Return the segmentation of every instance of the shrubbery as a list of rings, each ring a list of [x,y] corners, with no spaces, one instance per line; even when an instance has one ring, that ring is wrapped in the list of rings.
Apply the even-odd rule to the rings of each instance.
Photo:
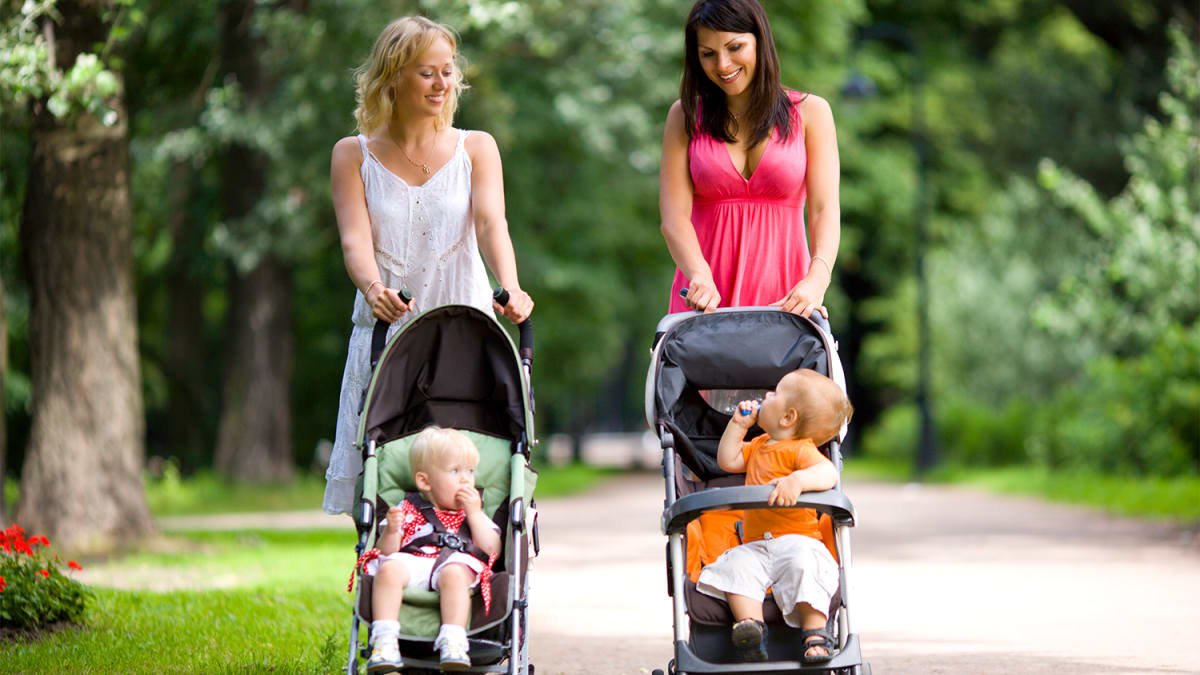
[[[26,538],[24,529],[14,524],[8,528],[0,531],[0,628],[31,629],[61,621],[77,623],[82,619],[91,592],[82,584],[62,572],[63,564],[59,556],[49,553],[50,541],[44,536],[34,536]],[[68,571],[81,569],[78,563],[70,559],[66,563]]]

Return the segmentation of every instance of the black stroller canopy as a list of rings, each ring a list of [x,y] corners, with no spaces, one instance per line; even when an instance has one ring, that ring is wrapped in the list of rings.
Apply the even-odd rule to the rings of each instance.
[[[777,310],[763,310],[706,314],[688,318],[664,335],[656,373],[654,394],[657,417],[698,451],[689,466],[699,475],[706,478],[728,475],[717,466],[715,458],[717,441],[730,417],[714,409],[701,397],[701,389],[772,389],[785,374],[800,368],[808,368],[829,376],[829,361],[824,342],[817,329],[805,318]]]
[[[393,340],[377,367],[377,374],[367,402],[366,439],[382,444],[434,424],[515,439],[519,438],[525,426],[524,398],[519,360],[508,335],[492,318],[472,307],[451,304],[428,311],[403,328]]]
[[[823,341],[811,323],[797,315],[775,310],[766,310],[759,312],[717,313],[690,318],[664,336],[656,387],[659,415],[666,415],[688,385],[696,389],[772,389],[786,373],[801,368],[809,368],[828,376],[828,361]]]

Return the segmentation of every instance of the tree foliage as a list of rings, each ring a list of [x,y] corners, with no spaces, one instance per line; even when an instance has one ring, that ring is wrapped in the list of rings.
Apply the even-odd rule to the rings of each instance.
[[[328,191],[329,152],[336,139],[354,133],[352,69],[365,58],[381,28],[394,17],[418,12],[458,28],[469,84],[456,125],[494,134],[504,162],[507,212],[523,284],[537,301],[537,387],[541,431],[635,428],[641,418],[641,386],[652,329],[666,307],[672,265],[659,231],[657,168],[663,123],[678,90],[686,4],[665,0],[431,0],[256,3],[251,31],[267,80],[262,96],[221,69],[220,7],[210,3],[127,0],[114,4],[113,35],[62,73],[55,70],[35,19],[55,12],[50,0],[0,0],[0,92],[5,134],[0,149],[0,254],[10,351],[5,391],[11,470],[20,466],[29,426],[28,299],[17,265],[16,216],[24,200],[28,103],[53,90],[51,111],[107,116],[103,105],[117,74],[124,77],[129,113],[139,334],[150,453],[178,457],[186,470],[212,465],[235,279],[269,257],[288,269],[293,290],[294,379],[291,392],[295,458],[305,465],[333,428],[354,290],[343,269]],[[963,3],[881,0],[766,0],[782,62],[784,84],[829,98],[837,121],[842,164],[843,240],[828,301],[852,384],[859,429],[881,419],[886,437],[866,449],[906,448],[916,372],[914,199],[923,188],[930,207],[927,261],[932,286],[935,362],[934,399],[946,454],[963,461],[1124,464],[1106,459],[1133,437],[1168,429],[1133,467],[1160,472],[1179,468],[1180,447],[1196,448],[1195,397],[1196,235],[1195,10],[1183,1],[1106,3],[1004,0]],[[264,185],[253,205],[235,216],[224,210],[221,156],[236,145],[265,158]],[[856,41],[857,29],[882,21],[904,28],[913,44]],[[878,91],[872,100],[849,100],[839,90],[853,72],[870,77]],[[928,151],[928,180],[918,184],[913,139],[920,135]],[[1171,94],[1165,95],[1170,20],[1178,21]],[[913,116],[916,75],[923,75],[923,125]]]

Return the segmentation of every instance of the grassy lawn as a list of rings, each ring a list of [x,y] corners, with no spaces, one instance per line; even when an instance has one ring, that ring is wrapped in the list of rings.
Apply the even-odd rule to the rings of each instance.
[[[1171,478],[1124,477],[1087,473],[1055,472],[1033,467],[973,468],[941,467],[931,472],[925,480],[932,483],[967,485],[1001,493],[1036,496],[1059,502],[1095,507],[1112,514],[1174,521],[1186,525],[1200,524],[1200,477],[1190,476]],[[845,474],[848,480],[869,479],[896,481],[912,480],[911,465],[852,457],[845,462]]]
[[[200,473],[185,479],[179,477],[178,472],[167,469],[161,479],[147,479],[146,492],[151,512],[156,516],[199,515],[222,513],[316,509],[321,507],[325,486],[324,478],[308,474],[300,475],[293,483],[258,485],[232,483],[211,473]],[[535,466],[539,474],[536,497],[546,498],[573,494],[587,489],[607,477],[618,474],[620,470],[585,466],[581,464],[570,464],[558,467]]]
[[[0,645],[0,673],[47,673],[69,671],[93,673],[324,673],[336,671],[344,662],[348,643],[350,596],[344,589],[353,560],[353,533],[342,531],[192,533],[167,538],[173,553],[139,552],[115,562],[85,564],[85,571],[119,584],[158,583],[183,589],[160,592],[115,590],[98,586],[83,629],[66,629],[31,643],[16,642]]]
[[[347,657],[352,595],[344,591],[354,560],[354,532],[346,530],[194,532],[172,533],[145,543],[143,549],[112,560],[83,560],[83,580],[96,590],[84,626],[43,635],[34,642],[0,642],[0,673],[56,673],[67,671],[94,673],[339,673]],[[182,479],[168,472],[164,479],[147,481],[147,497],[156,516],[319,508],[325,481],[305,476],[288,485],[254,487],[228,483],[210,474]],[[581,491],[620,471],[570,465],[539,469],[538,497],[563,496]]]

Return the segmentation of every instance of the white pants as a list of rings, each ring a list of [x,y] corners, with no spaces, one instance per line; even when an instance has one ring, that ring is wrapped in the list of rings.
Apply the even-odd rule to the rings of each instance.
[[[703,568],[697,583],[697,589],[704,594],[724,600],[728,592],[762,602],[769,588],[788,625],[799,628],[801,623],[797,605],[804,601],[823,614],[827,614],[833,595],[837,590],[839,576],[837,564],[821,541],[804,535],[792,534],[751,542],[727,550],[717,560]]]
[[[421,590],[440,590],[440,576],[446,565],[453,563],[463,564],[475,572],[475,577],[469,588],[473,588],[479,584],[479,575],[486,565],[476,557],[460,552],[452,553],[446,560],[442,567],[437,570],[432,579],[432,589],[430,585],[431,575],[436,558],[420,556],[398,552],[369,561],[367,565],[367,574],[376,575],[381,564],[385,561],[399,561],[407,567],[410,573],[410,579],[404,588],[415,588]]]

